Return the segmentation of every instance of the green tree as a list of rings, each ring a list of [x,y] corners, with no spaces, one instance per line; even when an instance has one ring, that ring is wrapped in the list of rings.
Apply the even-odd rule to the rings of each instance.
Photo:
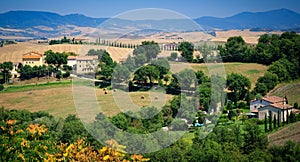
[[[68,71],[67,71],[63,74],[63,78],[68,78],[70,76],[70,72]]]
[[[209,79],[204,73],[202,70],[198,70],[195,74],[198,82],[198,85],[205,83],[209,81]]]
[[[178,47],[178,51],[182,52],[181,53],[181,56],[186,59],[187,62],[191,62],[193,61],[194,45],[192,43],[188,42],[181,42]]]
[[[113,79],[113,82],[118,83],[124,83],[122,82],[128,83],[128,82],[130,79],[130,72],[126,66],[124,65],[117,64],[115,68],[114,69],[112,81]]]
[[[176,52],[172,52],[170,56],[171,60],[174,61],[178,58],[178,53]]]
[[[202,57],[204,61],[207,61],[208,57],[210,57],[212,53],[213,47],[209,45],[205,42],[204,44],[198,47],[198,49],[201,53]]]
[[[264,76],[258,78],[257,82],[262,83],[264,83],[266,86],[268,90],[270,90],[274,88],[278,83],[278,76],[276,74],[268,72],[267,71],[264,75]]]
[[[250,80],[246,77],[240,74],[234,73],[232,73],[228,75],[227,80],[227,86],[228,90],[232,91],[233,93],[232,101],[236,104],[237,104],[237,101],[240,100],[244,99],[248,91],[250,90],[251,86]]]
[[[27,65],[23,66],[22,67],[20,70],[20,76],[21,80],[30,79],[31,79],[32,70],[31,66]]]
[[[90,56],[98,56],[98,60],[103,63],[109,66],[114,66],[115,64],[109,53],[105,50],[100,49],[100,50],[91,49],[89,50],[87,55]]]
[[[58,70],[59,67],[64,64],[67,64],[67,55],[59,53],[58,52],[54,53],[54,52],[50,50],[45,52],[46,56],[45,61],[47,64],[51,64],[57,67],[55,68]]]
[[[152,60],[150,63],[158,69],[160,73],[160,79],[164,79],[162,78],[167,74],[168,74],[170,67],[170,65],[167,59],[162,59],[160,60]]]
[[[0,63],[0,69],[3,76],[3,81],[4,83],[8,82],[9,77],[10,79],[10,75],[11,73],[10,72],[13,68],[13,63],[11,62],[2,62],[4,63]]]
[[[136,62],[134,58],[130,55],[129,54],[124,64],[123,62],[123,65],[127,67],[130,72],[133,72],[135,70],[136,66]]]
[[[244,127],[244,144],[243,148],[245,153],[250,153],[257,149],[262,150],[266,149],[267,145],[267,137],[262,133],[261,132],[259,126],[254,122],[250,120],[247,120]]]
[[[264,124],[264,128],[265,132],[268,132],[267,125],[267,115],[265,113]]]
[[[209,83],[204,83],[199,85],[199,102],[200,108],[204,111],[208,111],[209,107],[210,109],[211,95],[211,84]]]
[[[157,43],[153,41],[145,41],[141,43],[143,44],[134,49],[133,54],[135,56],[143,55],[144,54],[146,58],[146,62],[148,62],[152,59],[157,57],[157,56],[160,51],[160,49],[158,43]]]
[[[220,55],[221,55],[224,62],[240,62],[247,61],[243,59],[245,59],[245,55],[248,48],[247,44],[241,36],[234,36],[236,37],[232,37],[228,38],[227,43],[226,41],[225,46],[224,48],[220,48]]]
[[[158,80],[160,75],[159,71],[155,66],[151,65],[145,65],[147,66],[143,66],[137,70],[134,74],[134,76],[133,80],[136,81],[141,84],[145,84],[149,82],[151,85],[156,81]]]
[[[294,108],[298,109],[299,107],[298,102],[295,102],[294,104]]]
[[[266,95],[268,93],[268,89],[265,83],[262,83],[256,82],[255,89],[254,87],[254,92],[257,94]]]
[[[268,71],[277,75],[280,82],[285,81],[292,80],[290,79],[295,79],[295,77],[293,77],[297,74],[293,74],[298,71],[296,66],[292,63],[286,59],[281,59],[279,60],[274,62],[269,66]]]
[[[179,72],[179,73],[176,74],[177,80],[178,78],[178,83],[180,84],[180,88],[183,90],[191,90],[193,86],[195,86],[197,81],[196,78],[194,71],[191,69],[184,69],[184,70]]]

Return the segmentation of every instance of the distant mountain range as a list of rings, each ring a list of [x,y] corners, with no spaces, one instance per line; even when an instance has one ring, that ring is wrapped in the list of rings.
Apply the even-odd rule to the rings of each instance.
[[[71,30],[75,27],[92,27],[94,28],[100,25],[101,23],[106,22],[105,28],[109,29],[124,28],[122,29],[130,28],[143,29],[147,28],[163,30],[186,31],[191,31],[199,29],[197,26],[190,25],[190,20],[177,19],[161,20],[135,20],[137,21],[123,19],[93,18],[85,16],[81,14],[72,14],[63,16],[55,13],[36,11],[11,11],[0,14],[0,28],[21,29],[24,31],[17,33],[13,33],[9,30],[0,30],[0,35],[10,35],[38,37],[39,36],[53,36],[65,33],[66,30]],[[253,29],[254,30],[291,30],[300,28],[300,14],[296,12],[286,9],[279,9],[263,12],[243,12],[230,17],[220,18],[207,16],[194,19],[194,21],[207,30]],[[81,30],[72,34],[82,34]]]

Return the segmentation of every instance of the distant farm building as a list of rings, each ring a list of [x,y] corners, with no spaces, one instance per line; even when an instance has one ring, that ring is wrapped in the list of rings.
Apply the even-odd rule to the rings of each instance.
[[[43,55],[36,52],[30,52],[25,54],[24,53],[22,60],[23,65],[28,65],[32,67],[35,66],[42,66],[43,64]]]
[[[273,120],[275,117],[278,121],[278,116],[281,122],[286,121],[289,114],[290,115],[292,112],[293,108],[294,107],[288,104],[287,103],[287,99],[276,96],[266,96],[261,99],[255,100],[250,103],[250,109],[251,113],[257,114],[257,117],[261,120],[262,120],[266,117],[264,116],[268,117],[271,116]]]
[[[78,56],[76,59],[77,64],[76,66],[76,70],[77,74],[88,74],[93,73],[97,70],[99,62],[98,60],[98,56]]]
[[[75,56],[68,56],[67,59],[67,65],[72,67],[73,70],[77,70],[76,69],[77,60],[76,62],[77,57]]]

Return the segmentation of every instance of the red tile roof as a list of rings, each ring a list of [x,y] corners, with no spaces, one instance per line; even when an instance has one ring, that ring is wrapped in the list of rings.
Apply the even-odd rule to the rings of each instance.
[[[287,109],[292,108],[294,107],[288,104],[284,104],[279,102],[280,103],[274,103],[270,105],[278,109]]]
[[[75,56],[68,56],[67,59],[70,60],[76,60],[77,57]]]
[[[78,55],[77,60],[97,60],[98,58],[98,56],[79,56]]]
[[[276,96],[264,96],[262,99],[271,103],[276,103],[285,101],[284,100],[284,98]]]
[[[23,55],[23,59],[40,59],[43,55],[36,52],[30,52],[28,53],[27,53]]]

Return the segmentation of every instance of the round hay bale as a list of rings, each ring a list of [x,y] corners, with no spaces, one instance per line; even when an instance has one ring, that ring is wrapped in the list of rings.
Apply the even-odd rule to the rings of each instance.
[[[108,94],[107,90],[106,92],[105,90],[104,94]]]
[[[158,100],[158,96],[155,96],[154,99],[157,100]]]
[[[143,95],[142,94],[141,99],[145,99],[145,96]]]

